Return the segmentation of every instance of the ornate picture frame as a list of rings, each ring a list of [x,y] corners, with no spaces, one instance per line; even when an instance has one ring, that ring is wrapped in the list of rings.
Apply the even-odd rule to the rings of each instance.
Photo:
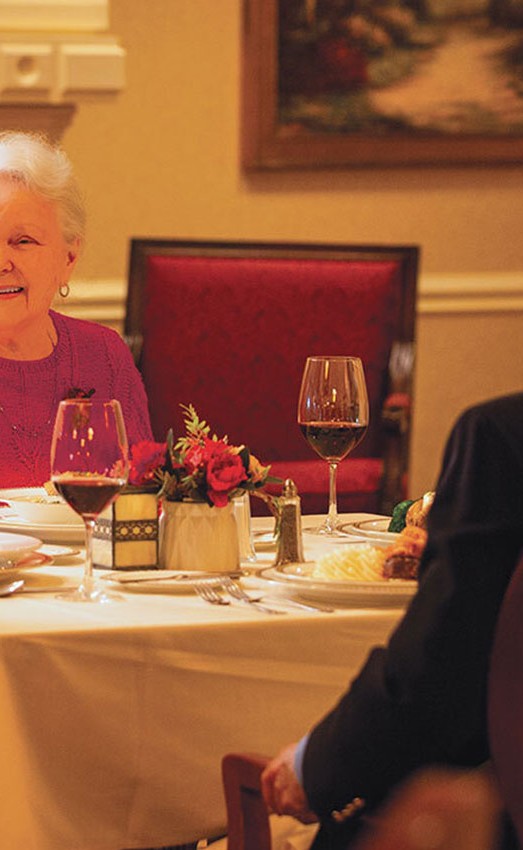
[[[361,0],[244,0],[243,67],[242,163],[245,170],[422,165],[486,165],[523,163],[523,59],[523,2],[499,0]],[[434,67],[433,80],[427,83],[427,68]],[[376,108],[377,93],[386,106]]]

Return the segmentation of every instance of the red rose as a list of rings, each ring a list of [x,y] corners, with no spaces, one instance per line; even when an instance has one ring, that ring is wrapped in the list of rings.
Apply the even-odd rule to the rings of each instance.
[[[221,451],[210,459],[207,469],[207,474],[208,494],[211,501],[218,507],[224,507],[228,501],[228,494],[233,490],[243,481],[247,479],[247,475],[241,459],[239,455],[228,452]]]

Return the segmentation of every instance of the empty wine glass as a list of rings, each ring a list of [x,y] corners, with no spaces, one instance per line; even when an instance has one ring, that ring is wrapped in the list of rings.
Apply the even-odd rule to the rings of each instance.
[[[118,401],[100,401],[81,399],[60,401],[55,422],[51,450],[51,478],[57,490],[69,505],[83,518],[85,525],[86,556],[83,579],[78,589],[59,595],[74,601],[107,602],[123,597],[105,591],[94,577],[92,559],[92,537],[97,516],[116,499],[120,491],[127,481],[129,467],[127,438],[121,408]]]
[[[367,430],[369,419],[369,406],[365,378],[362,363],[359,357],[331,356],[316,356],[307,358],[302,379],[298,405],[298,422],[305,438],[317,454],[329,463],[329,504],[328,515],[316,532],[336,536],[338,523],[336,485],[337,465],[361,442]]]

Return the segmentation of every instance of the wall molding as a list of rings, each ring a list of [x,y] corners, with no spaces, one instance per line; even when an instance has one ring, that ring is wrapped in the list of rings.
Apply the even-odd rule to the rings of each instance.
[[[421,275],[419,283],[418,315],[500,313],[523,311],[523,272],[500,272],[472,274]],[[67,299],[56,298],[55,308],[69,315],[96,321],[121,329],[124,319],[127,282],[121,279],[98,279],[94,280],[79,280],[71,282],[71,292]]]
[[[119,279],[98,279],[93,281],[85,280],[75,280],[70,283],[70,293],[66,299],[57,296],[53,306],[59,311],[67,315],[99,322],[122,329],[125,312],[125,303],[127,287],[127,282]]]
[[[109,5],[108,0],[0,0],[0,30],[14,29],[21,30],[72,30],[76,31],[89,30],[93,31],[107,29],[109,22]]]
[[[419,285],[419,299],[418,314],[453,313],[496,313],[512,311],[523,311],[523,272],[508,272],[476,273],[467,274],[421,275]]]

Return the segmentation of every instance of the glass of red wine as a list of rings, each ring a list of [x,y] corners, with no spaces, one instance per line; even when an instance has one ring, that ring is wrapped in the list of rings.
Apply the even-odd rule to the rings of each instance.
[[[114,501],[127,481],[129,468],[127,436],[119,401],[97,401],[90,399],[72,399],[60,402],[55,421],[51,450],[51,479],[60,495],[84,520],[86,532],[86,555],[83,579],[75,590],[61,594],[61,598],[77,601],[106,603],[123,597],[107,592],[93,575],[92,550],[92,537],[97,516]]]
[[[315,356],[307,358],[302,379],[298,405],[298,422],[305,438],[314,451],[329,464],[329,507],[327,516],[321,526],[313,531],[319,533],[336,536],[338,525],[336,478],[338,464],[360,443],[366,433],[369,420],[369,406],[363,366],[360,358],[345,356]]]

